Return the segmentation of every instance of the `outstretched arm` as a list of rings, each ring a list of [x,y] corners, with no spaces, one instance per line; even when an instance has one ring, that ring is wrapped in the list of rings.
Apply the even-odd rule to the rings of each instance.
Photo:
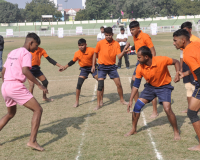
[[[72,59],[67,65],[63,66],[60,67],[59,70],[61,72],[65,70],[69,67],[75,64],[75,63]]]
[[[175,83],[180,81],[179,73],[180,69],[180,62],[178,60],[174,59],[173,60],[172,66],[173,64],[175,66],[176,74],[174,80]]]

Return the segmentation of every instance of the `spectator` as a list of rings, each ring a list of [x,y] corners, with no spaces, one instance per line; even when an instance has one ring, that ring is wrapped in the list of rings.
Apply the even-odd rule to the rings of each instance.
[[[103,39],[105,39],[104,31],[104,27],[102,26],[101,25],[100,30],[101,31],[97,36],[97,42],[98,42]]]

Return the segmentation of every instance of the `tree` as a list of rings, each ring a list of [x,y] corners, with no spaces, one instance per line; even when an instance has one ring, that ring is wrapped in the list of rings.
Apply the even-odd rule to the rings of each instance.
[[[88,20],[87,12],[84,8],[83,10],[79,10],[76,14],[75,21]]]
[[[54,16],[54,20],[59,20],[62,16],[62,14],[60,13],[58,13],[57,8],[56,8],[54,3],[48,0],[32,0],[31,2],[26,4],[25,10],[26,14],[26,20],[29,21],[33,22],[40,21],[41,21],[41,16],[44,15],[52,15]]]
[[[1,2],[0,5],[0,22],[3,23],[9,23],[18,22],[20,18],[20,11],[17,4],[13,4],[8,2]]]

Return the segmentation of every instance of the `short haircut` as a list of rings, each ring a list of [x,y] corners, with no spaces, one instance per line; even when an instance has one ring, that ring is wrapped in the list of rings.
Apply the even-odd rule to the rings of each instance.
[[[142,46],[142,47],[138,49],[138,52],[141,52],[142,56],[147,56],[151,58],[152,60],[152,54],[150,49],[146,46]]]
[[[103,28],[104,30],[104,26],[101,26],[100,29],[102,29]]]
[[[120,30],[120,31],[124,30],[123,31],[125,30],[123,26]]]
[[[78,40],[78,44],[82,44],[85,43],[86,45],[86,40],[82,38]]]
[[[191,29],[192,27],[192,23],[190,22],[185,22],[181,25],[181,29],[186,28]]]
[[[39,36],[35,33],[28,33],[26,37],[27,38],[31,38],[35,40],[38,44],[39,46],[41,42],[41,41]]]
[[[188,41],[190,39],[190,35],[188,31],[184,29],[180,29],[178,30],[173,33],[173,37],[185,36]]]
[[[106,27],[104,30],[105,33],[113,33],[113,31],[111,27]]]
[[[139,27],[140,25],[138,21],[132,21],[129,25],[130,30],[132,28]]]

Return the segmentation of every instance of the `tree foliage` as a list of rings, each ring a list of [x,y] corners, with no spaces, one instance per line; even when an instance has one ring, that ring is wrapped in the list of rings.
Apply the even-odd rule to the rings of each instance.
[[[1,2],[0,5],[0,23],[7,23],[18,22],[21,17],[20,12],[20,11],[17,4],[13,4],[8,2]]]

